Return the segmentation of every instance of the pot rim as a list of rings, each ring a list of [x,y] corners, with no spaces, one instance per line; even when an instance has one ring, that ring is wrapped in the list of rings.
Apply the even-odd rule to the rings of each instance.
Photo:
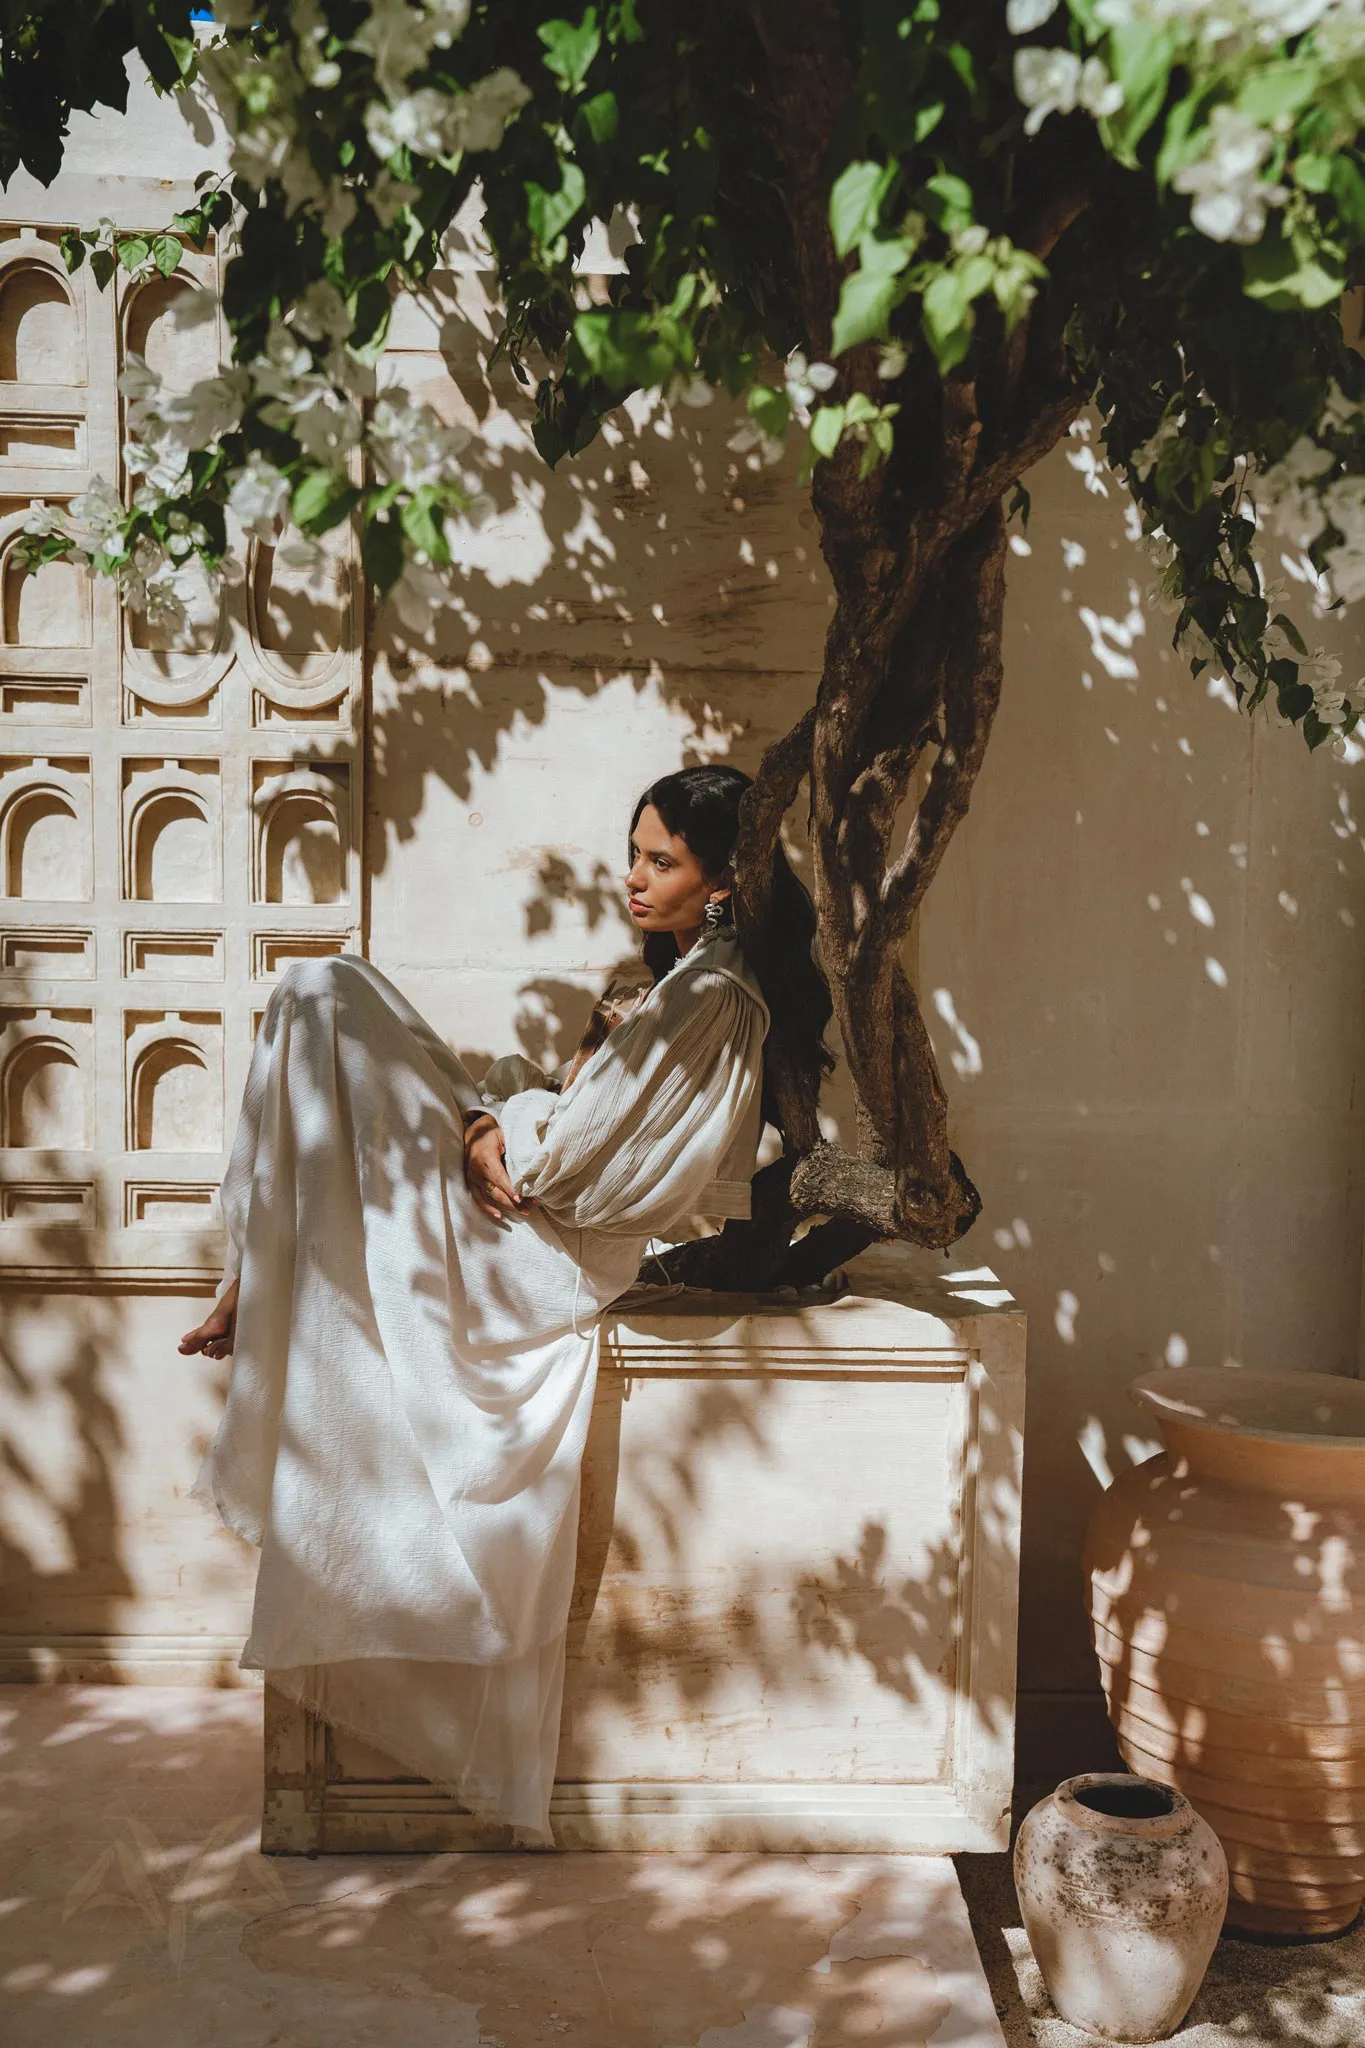
[[[1158,1839],[1183,1832],[1189,1825],[1195,1811],[1189,1801],[1178,1789],[1159,1780],[1138,1773],[1093,1771],[1075,1775],[1061,1782],[1050,1797],[1070,1822],[1101,1834],[1135,1835],[1147,1839]],[[1106,1814],[1082,1803],[1077,1793],[1099,1786],[1145,1787],[1172,1801],[1170,1812],[1149,1816],[1133,1816]]]
[[[1359,1454],[1365,1447],[1365,1427],[1358,1433],[1344,1434],[1259,1425],[1205,1412],[1196,1404],[1215,1376],[1226,1385],[1252,1393],[1283,1394],[1287,1385],[1323,1399],[1340,1398],[1343,1389],[1360,1389],[1361,1381],[1342,1375],[1309,1373],[1275,1374],[1252,1372],[1239,1367],[1177,1367],[1154,1370],[1129,1382],[1129,1396],[1159,1421],[1236,1440],[1291,1448],[1300,1446]],[[1187,1387],[1189,1399],[1181,1399],[1181,1382]]]

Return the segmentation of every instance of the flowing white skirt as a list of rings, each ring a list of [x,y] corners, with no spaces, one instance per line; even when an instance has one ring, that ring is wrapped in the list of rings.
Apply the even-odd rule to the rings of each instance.
[[[461,1102],[478,1096],[467,1071],[389,980],[370,963],[348,956],[295,965],[273,993],[258,1034],[221,1201],[241,1286],[226,1410],[192,1492],[261,1552],[250,1633],[239,1664],[453,1794],[476,1815],[509,1823],[523,1843],[547,1844],[575,1556],[580,1469],[597,1372],[596,1312],[635,1279],[644,1238],[558,1231],[543,1213],[496,1223],[477,1208],[464,1185]]]

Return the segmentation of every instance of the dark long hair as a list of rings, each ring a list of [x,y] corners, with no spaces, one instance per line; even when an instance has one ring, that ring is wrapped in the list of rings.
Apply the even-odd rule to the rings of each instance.
[[[781,1040],[793,1068],[818,1093],[821,1078],[836,1064],[824,1034],[833,1011],[829,990],[813,952],[817,917],[809,893],[791,868],[779,840],[774,850],[769,905],[751,962],[771,1014],[771,1036]],[[669,834],[682,838],[708,875],[718,874],[731,863],[738,835],[740,802],[753,779],[735,767],[718,764],[692,766],[667,775],[650,785],[638,799],[630,820],[631,837],[646,805],[654,806]],[[643,957],[656,982],[677,962],[680,953],[672,933],[646,933],[643,943]],[[765,1113],[771,1118],[771,1105],[765,1102]]]

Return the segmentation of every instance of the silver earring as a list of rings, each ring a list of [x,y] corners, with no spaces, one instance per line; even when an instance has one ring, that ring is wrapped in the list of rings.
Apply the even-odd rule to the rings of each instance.
[[[702,925],[703,937],[708,938],[714,937],[721,929],[726,921],[726,900],[722,898],[714,898],[708,901],[703,916]]]

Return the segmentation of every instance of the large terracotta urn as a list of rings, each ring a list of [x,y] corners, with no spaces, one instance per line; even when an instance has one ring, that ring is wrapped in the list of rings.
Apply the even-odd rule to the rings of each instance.
[[[1134,1381],[1131,1394],[1156,1418],[1167,1451],[1124,1474],[1101,1498],[1090,1521],[1084,1558],[1093,1636],[1120,1750],[1130,1770],[1180,1789],[1217,1831],[1230,1867],[1229,1927],[1258,1934],[1327,1935],[1350,1924],[1365,1897],[1365,1383],[1323,1374],[1265,1375],[1228,1369],[1158,1371]]]

